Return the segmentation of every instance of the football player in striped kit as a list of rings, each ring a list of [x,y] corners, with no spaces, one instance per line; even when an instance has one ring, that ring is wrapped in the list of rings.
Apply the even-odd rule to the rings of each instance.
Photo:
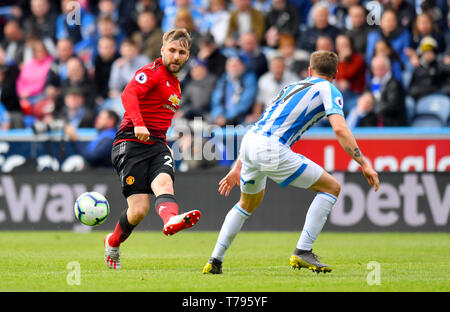
[[[303,133],[326,115],[340,144],[349,155],[361,166],[362,172],[369,184],[377,191],[379,187],[378,174],[364,158],[352,133],[346,125],[343,110],[343,100],[341,92],[331,83],[336,76],[338,60],[336,53],[325,51],[316,51],[311,56],[308,78],[284,87],[273,100],[271,105],[267,107],[260,120],[249,129],[242,140],[239,157],[232,169],[219,183],[219,192],[227,197],[235,184],[240,185],[241,193],[240,200],[227,214],[211,257],[203,269],[204,274],[221,274],[223,261],[226,251],[246,221],[263,200],[267,177],[284,187],[289,185],[312,190],[317,193],[308,210],[304,226],[296,247],[290,258],[290,266],[299,269],[303,267],[318,273],[332,271],[331,267],[319,261],[317,256],[312,252],[312,246],[323,227],[340,191],[340,183],[320,166],[303,156],[292,151],[291,146],[300,139]]]

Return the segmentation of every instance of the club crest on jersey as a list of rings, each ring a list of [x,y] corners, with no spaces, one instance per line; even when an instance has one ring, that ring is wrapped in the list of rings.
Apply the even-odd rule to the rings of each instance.
[[[145,73],[140,73],[135,76],[135,80],[139,83],[143,84],[147,81],[147,77]]]
[[[126,179],[126,183],[129,185],[131,185],[135,182],[135,178],[132,176],[128,176]]]

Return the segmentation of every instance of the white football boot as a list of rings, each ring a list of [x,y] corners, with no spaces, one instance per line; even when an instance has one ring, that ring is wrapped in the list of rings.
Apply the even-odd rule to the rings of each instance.
[[[118,247],[113,247],[109,245],[108,240],[112,233],[106,235],[104,239],[105,253],[105,262],[109,269],[121,269],[120,252],[120,248]]]

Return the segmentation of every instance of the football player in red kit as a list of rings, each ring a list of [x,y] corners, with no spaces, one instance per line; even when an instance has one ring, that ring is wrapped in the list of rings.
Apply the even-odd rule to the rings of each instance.
[[[125,241],[135,227],[146,215],[150,207],[150,194],[155,194],[155,209],[164,222],[163,232],[168,236],[196,224],[201,215],[200,211],[193,210],[186,213],[178,214],[178,207],[174,194],[173,182],[174,178],[174,165],[172,153],[166,142],[166,133],[171,124],[172,119],[179,106],[181,95],[180,85],[177,75],[189,57],[189,51],[191,43],[191,37],[185,29],[173,29],[164,34],[160,58],[137,71],[122,93],[121,97],[125,113],[113,144],[112,155],[113,164],[121,180],[122,191],[127,200],[128,207],[121,216],[113,233],[107,234],[104,240],[105,250],[105,261],[108,267],[114,269],[121,268],[119,245]]]

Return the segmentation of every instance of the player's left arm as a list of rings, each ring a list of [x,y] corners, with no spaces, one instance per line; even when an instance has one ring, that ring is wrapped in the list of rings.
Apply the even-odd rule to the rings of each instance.
[[[228,196],[230,193],[232,188],[236,185],[240,185],[240,176],[242,165],[242,163],[239,157],[238,158],[234,165],[227,175],[219,182],[219,187],[218,192],[222,195]]]
[[[362,171],[368,182],[370,186],[374,186],[376,192],[379,187],[379,180],[377,172],[373,169],[369,162],[365,159],[358,146],[355,138],[353,134],[347,125],[344,116],[337,114],[332,114],[328,116],[329,121],[338,140],[343,149],[361,166]]]
[[[376,192],[379,187],[379,181],[377,172],[372,167],[368,161],[366,160],[358,146],[355,138],[350,129],[349,129],[345,120],[343,109],[343,98],[341,93],[335,86],[330,83],[323,83],[320,88],[325,112],[336,136],[341,146],[347,153],[350,156],[361,166],[362,171],[370,186],[374,186]]]

